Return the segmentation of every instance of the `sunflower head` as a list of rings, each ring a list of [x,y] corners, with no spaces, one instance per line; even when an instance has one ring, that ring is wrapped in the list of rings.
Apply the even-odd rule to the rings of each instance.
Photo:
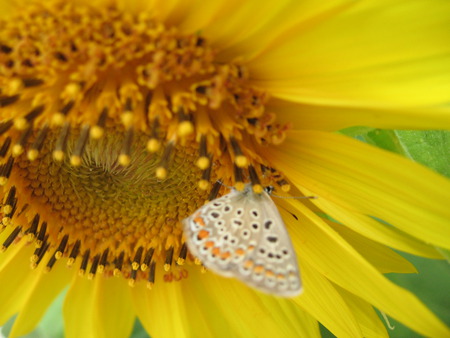
[[[49,270],[63,256],[70,267],[78,260],[80,274],[124,275],[132,283],[143,278],[154,283],[156,262],[166,270],[194,260],[187,252],[180,222],[207,201],[220,194],[221,185],[213,182],[218,180],[241,191],[249,181],[256,193],[262,193],[262,185],[276,185],[288,192],[290,184],[257,153],[261,146],[282,143],[288,126],[277,123],[275,114],[265,109],[268,93],[249,84],[247,69],[237,61],[225,62],[218,60],[216,51],[200,33],[185,35],[174,27],[165,25],[147,13],[125,13],[113,5],[100,8],[57,1],[31,3],[13,17],[0,22],[0,68],[1,150],[0,183],[2,187],[2,229],[9,233],[2,245],[2,251],[18,240],[34,242],[36,247],[31,259],[32,268],[44,263]]]

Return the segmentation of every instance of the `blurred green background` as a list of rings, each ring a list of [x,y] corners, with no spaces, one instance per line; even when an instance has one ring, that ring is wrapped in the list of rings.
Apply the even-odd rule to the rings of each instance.
[[[341,133],[392,152],[398,153],[425,165],[440,174],[450,177],[450,132],[444,131],[400,131],[373,129],[361,127],[356,127],[341,131]],[[441,251],[446,260],[431,260],[401,253],[416,266],[419,274],[388,274],[387,277],[399,285],[413,292],[439,317],[450,326],[450,252]],[[58,298],[47,312],[40,324],[35,331],[25,337],[27,338],[54,338],[63,337],[62,304],[65,295],[65,291]],[[422,337],[389,317],[390,326],[394,327],[393,331],[388,329],[390,336],[395,338],[412,337]],[[136,320],[132,338],[143,338],[148,336],[140,323]],[[13,323],[14,317],[2,328],[2,334],[6,337]],[[322,337],[335,337],[323,327],[321,327]],[[423,196],[424,200],[429,196]]]

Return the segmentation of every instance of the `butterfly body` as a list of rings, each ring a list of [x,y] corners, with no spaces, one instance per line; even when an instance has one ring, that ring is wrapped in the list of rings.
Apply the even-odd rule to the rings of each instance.
[[[296,256],[283,221],[274,202],[265,191],[260,194],[254,193],[249,184],[243,191],[232,190],[230,193],[212,201],[203,206],[183,221],[188,247],[193,255],[200,259],[207,268],[220,275],[227,277],[236,277],[246,284],[263,292],[284,297],[290,297],[298,295],[301,291],[301,283]]]

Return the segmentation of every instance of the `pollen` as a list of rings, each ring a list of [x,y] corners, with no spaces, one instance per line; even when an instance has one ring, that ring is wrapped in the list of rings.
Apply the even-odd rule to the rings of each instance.
[[[281,143],[288,127],[277,122],[273,113],[265,109],[270,95],[249,83],[249,73],[244,64],[219,60],[217,52],[200,33],[185,34],[174,26],[168,27],[150,15],[121,11],[112,4],[102,7],[51,0],[43,3],[26,1],[14,17],[0,20],[0,166],[0,231],[5,231],[0,247],[3,252],[23,239],[36,246],[30,261],[32,269],[42,264],[47,272],[62,261],[70,267],[76,267],[80,275],[92,280],[100,275],[125,277],[131,287],[143,279],[152,288],[157,273],[171,270],[178,265],[200,263],[189,252],[184,242],[181,222],[206,202],[220,196],[230,185],[241,191],[250,182],[255,193],[261,193],[265,185],[277,186],[287,192],[290,183],[261,156],[260,148]],[[212,241],[206,241],[205,246],[225,260],[231,255],[216,250]],[[208,238],[208,232],[199,232],[202,240]],[[198,225],[204,225],[204,220],[196,218]]]

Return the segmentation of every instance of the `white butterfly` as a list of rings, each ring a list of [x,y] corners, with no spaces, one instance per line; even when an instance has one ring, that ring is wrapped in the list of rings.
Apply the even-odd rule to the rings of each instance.
[[[208,203],[197,210],[189,217],[183,220],[188,247],[192,254],[199,258],[207,268],[222,276],[238,278],[246,284],[263,292],[284,297],[293,297],[301,293],[302,287],[296,255],[283,221],[274,202],[265,190],[260,194],[253,192],[251,185],[247,185],[243,192],[233,189],[230,193]]]

